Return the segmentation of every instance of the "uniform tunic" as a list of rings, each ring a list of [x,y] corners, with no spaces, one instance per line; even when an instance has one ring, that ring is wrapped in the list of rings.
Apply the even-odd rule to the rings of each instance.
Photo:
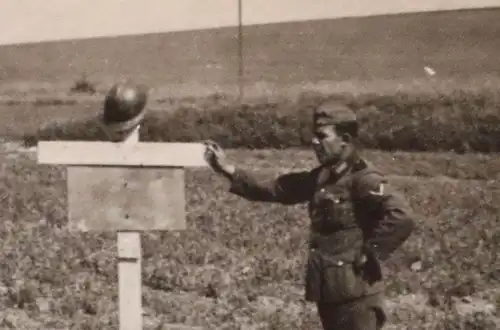
[[[402,197],[389,186],[384,176],[373,165],[361,159],[353,166],[344,165],[341,171],[336,171],[330,167],[318,167],[309,171],[294,172],[279,176],[273,180],[259,181],[252,172],[240,169],[236,170],[231,178],[230,192],[251,201],[271,202],[289,205],[307,202],[311,222],[310,227],[309,254],[306,270],[305,299],[311,301],[341,304],[363,297],[376,295],[383,290],[381,269],[379,262],[384,260],[408,238],[415,226],[412,212]],[[368,257],[365,263],[359,262],[362,255]]]

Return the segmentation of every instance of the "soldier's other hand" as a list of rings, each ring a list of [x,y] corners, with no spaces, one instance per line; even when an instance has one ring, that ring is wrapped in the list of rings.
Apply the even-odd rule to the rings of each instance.
[[[230,175],[232,166],[228,164],[224,150],[214,141],[209,140],[204,142],[205,148],[204,158],[210,167],[216,172],[220,174],[226,175]]]

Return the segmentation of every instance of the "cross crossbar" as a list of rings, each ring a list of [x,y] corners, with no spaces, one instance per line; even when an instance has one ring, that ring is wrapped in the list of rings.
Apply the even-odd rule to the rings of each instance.
[[[140,232],[148,230],[181,230],[186,228],[184,173],[184,167],[207,167],[204,155],[205,146],[201,143],[140,143],[137,129],[119,143],[95,141],[39,141],[37,151],[38,164],[67,165],[68,205],[68,217],[70,228],[80,231],[117,231],[118,244],[119,316],[120,330],[143,330],[142,309],[142,253]]]
[[[203,143],[188,143],[172,142],[168,143],[148,142],[140,142],[129,144],[94,141],[90,142],[84,141],[40,141],[37,148],[38,160],[38,164],[66,165],[81,166],[110,166],[133,167],[206,167],[206,162],[203,157],[204,147]]]

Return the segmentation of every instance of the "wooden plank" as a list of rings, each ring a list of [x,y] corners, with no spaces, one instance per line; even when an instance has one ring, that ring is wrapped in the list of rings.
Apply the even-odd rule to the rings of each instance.
[[[177,169],[98,167],[88,167],[77,166],[69,167],[67,180],[68,190],[68,214],[70,230],[79,231],[126,231],[133,230],[137,231],[154,230],[180,230],[186,228],[184,169]]]
[[[118,255],[119,261],[118,265],[119,313],[119,318],[120,330],[138,330],[143,329],[142,306],[142,260],[141,238],[139,232],[119,232],[117,237],[118,239]]]
[[[141,241],[140,233],[136,232],[118,232],[118,241],[117,239],[118,244],[117,249],[118,247],[118,259],[140,259],[142,254],[141,251],[141,246],[140,239]]]
[[[140,330],[143,328],[142,307],[142,253],[140,232],[121,232],[117,232],[119,295],[119,324],[120,330]],[[128,145],[139,143],[139,126],[126,137],[123,143]]]
[[[205,146],[201,143],[158,143],[154,142],[129,144],[125,143],[74,141],[39,141],[37,149],[38,164],[67,165],[106,166],[149,167],[203,167],[207,165],[204,156]]]

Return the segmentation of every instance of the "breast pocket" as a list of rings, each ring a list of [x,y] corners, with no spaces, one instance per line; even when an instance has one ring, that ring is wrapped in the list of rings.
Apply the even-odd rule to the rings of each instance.
[[[326,225],[333,230],[338,230],[350,228],[356,225],[355,216],[353,210],[353,206],[351,202],[351,198],[349,192],[344,189],[336,189],[333,187],[328,189],[324,189],[319,196],[319,205],[321,205],[321,209],[325,211]]]
[[[323,272],[321,294],[322,292],[322,300],[334,303],[339,303],[362,297],[366,291],[366,284],[361,274],[356,270],[353,261],[346,261],[330,256],[324,255],[322,258],[322,268]]]

